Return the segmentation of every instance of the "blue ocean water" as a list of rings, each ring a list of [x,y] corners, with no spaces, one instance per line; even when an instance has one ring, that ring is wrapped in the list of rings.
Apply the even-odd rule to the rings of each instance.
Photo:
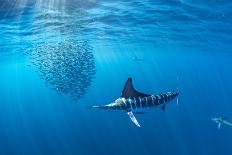
[[[232,2],[228,0],[213,1],[171,0],[119,1],[73,0],[0,0],[0,155],[29,155],[33,154],[37,155],[106,154],[116,155],[121,154],[191,155],[220,154],[231,155],[232,127],[224,126],[219,130],[216,123],[211,121],[211,117],[228,116],[228,121],[232,121],[232,68]],[[141,125],[141,128],[135,127],[125,112],[108,111],[87,108],[90,106],[110,103],[121,95],[124,84],[128,77],[132,77],[135,88],[145,93],[159,93],[173,90],[178,87],[180,92],[178,106],[174,100],[168,104],[165,112],[157,108],[149,111],[145,114],[134,114]]]

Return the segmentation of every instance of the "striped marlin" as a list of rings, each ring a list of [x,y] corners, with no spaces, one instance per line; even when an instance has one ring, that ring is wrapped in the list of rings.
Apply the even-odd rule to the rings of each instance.
[[[161,107],[162,110],[165,111],[165,107],[167,103],[175,98],[179,95],[179,92],[175,92],[175,91],[158,94],[145,94],[140,92],[135,89],[134,88],[132,82],[132,78],[128,78],[128,80],[126,82],[123,90],[121,96],[112,103],[105,105],[93,106],[90,108],[110,109],[115,110],[119,110],[127,112],[128,115],[133,123],[139,127],[140,127],[140,125],[134,115],[133,112],[135,113],[137,112],[141,112],[141,110],[148,108],[157,107]],[[177,99],[177,105],[178,103],[178,97]]]
[[[212,118],[212,121],[216,122],[218,125],[218,129],[222,128],[221,127],[221,123],[222,124],[232,127],[232,123],[226,120],[229,118],[226,116],[224,117],[220,117]]]

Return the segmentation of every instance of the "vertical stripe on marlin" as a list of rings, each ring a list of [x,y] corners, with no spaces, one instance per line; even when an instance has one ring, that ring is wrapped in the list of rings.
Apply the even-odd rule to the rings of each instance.
[[[164,98],[162,94],[160,94],[160,98],[161,96],[160,100],[160,104],[164,103]]]
[[[138,97],[139,98],[140,108],[143,108],[141,99],[142,98]]]
[[[146,108],[148,108],[148,101],[147,97],[145,97],[146,103]]]
[[[152,100],[152,104],[154,108],[155,106],[155,100],[153,95],[151,95]]]
[[[173,92],[171,95],[171,99],[174,99],[175,95]]]
[[[133,96],[134,102],[136,109],[138,109],[137,102],[136,98],[134,97]]]
[[[124,98],[122,98],[122,100],[126,108],[129,109],[129,105],[126,99]]]
[[[163,93],[164,101],[165,102],[169,101],[167,99],[167,97],[166,92],[164,95]]]
[[[161,103],[161,99],[160,95],[156,95],[157,99],[157,105],[160,105]]]
[[[158,98],[156,94],[155,97],[155,104],[157,107],[159,103],[158,102]]]
[[[131,99],[130,96],[128,100],[130,104],[130,108],[132,111],[133,108],[131,103]]]
[[[169,100],[173,99],[172,98],[172,92],[170,92],[169,95]]]
[[[127,109],[130,109],[130,107],[129,103],[127,99],[123,98],[122,100],[125,105]]]
[[[171,99],[172,93],[168,92],[168,100],[169,102],[172,98]]]
[[[153,105],[152,100],[152,96],[148,96],[150,97],[147,97],[148,103],[148,107],[152,107]]]
[[[129,101],[132,106],[132,109],[136,109],[134,102],[132,102],[132,100],[129,96]]]
[[[154,100],[155,98],[154,103],[156,107],[158,104],[158,100],[157,96],[154,96]]]
[[[127,105],[124,98],[121,99],[125,106],[126,108],[127,106]]]
[[[157,96],[153,95],[153,105],[154,107],[158,105],[158,100]]]

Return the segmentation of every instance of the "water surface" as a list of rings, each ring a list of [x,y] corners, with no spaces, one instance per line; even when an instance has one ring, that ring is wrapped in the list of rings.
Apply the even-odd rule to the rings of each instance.
[[[189,0],[154,1],[150,0],[142,1],[129,1],[61,0],[56,1],[34,0],[30,1],[22,0],[0,0],[0,127],[0,154],[134,154],[181,154],[185,155],[208,154],[231,154],[232,129],[223,125],[220,131],[210,118],[223,115],[228,116],[232,122],[232,82],[231,65],[232,60],[231,45],[232,39],[231,2],[227,0],[219,1],[201,1],[197,2]],[[174,101],[169,104],[164,112],[160,109],[154,109],[145,114],[135,115],[142,127],[138,128],[131,122],[125,113],[90,109],[89,106],[109,103],[121,95],[122,88],[128,77],[132,77],[135,88],[145,93],[157,93],[174,90],[178,87],[180,91],[179,105]]]

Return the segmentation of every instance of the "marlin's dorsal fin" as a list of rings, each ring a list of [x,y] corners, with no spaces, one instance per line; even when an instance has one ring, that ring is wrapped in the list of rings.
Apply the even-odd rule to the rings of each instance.
[[[145,97],[149,96],[149,95],[141,93],[137,91],[133,88],[132,79],[133,78],[128,78],[128,79],[125,84],[124,89],[123,89],[121,97],[126,97],[124,98],[132,97],[136,97],[140,96],[141,97]]]

